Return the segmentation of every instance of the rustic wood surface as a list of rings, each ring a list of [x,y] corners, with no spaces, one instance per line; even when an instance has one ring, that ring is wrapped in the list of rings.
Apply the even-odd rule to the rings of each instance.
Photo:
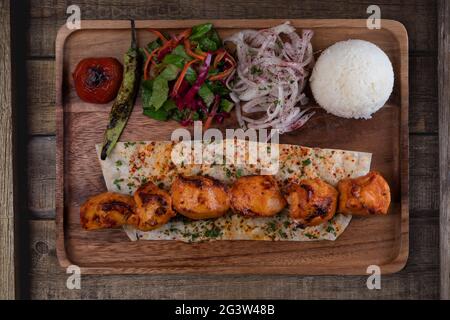
[[[439,102],[439,127],[440,173],[440,246],[441,283],[440,286],[442,299],[450,299],[450,178],[449,174],[450,156],[450,104],[450,74],[449,70],[450,60],[450,2],[440,0],[438,8],[438,68],[439,82],[438,86]]]
[[[0,2],[0,84],[0,129],[0,221],[0,299],[14,299],[16,294],[15,285],[15,234],[14,229],[15,225],[14,186],[14,136],[14,129],[13,124],[14,114],[13,110],[11,84],[12,79],[11,68],[11,50],[10,45],[11,41],[10,24],[10,8],[9,1],[1,1]]]
[[[438,133],[437,32],[437,2],[422,0],[405,1],[395,0],[379,2],[382,18],[398,20],[404,24],[409,33],[410,57],[410,248],[409,259],[405,269],[398,273],[382,277],[382,290],[367,290],[364,276],[231,276],[175,275],[97,276],[86,275],[82,277],[81,290],[67,290],[66,285],[67,273],[57,265],[55,243],[54,203],[55,169],[55,106],[53,74],[54,70],[54,43],[57,30],[65,22],[67,5],[75,3],[81,6],[83,19],[125,19],[254,18],[367,18],[366,9],[374,1],[342,1],[336,4],[334,0],[318,1],[313,0],[276,2],[251,0],[232,0],[225,2],[218,0],[141,1],[97,0],[64,1],[60,0],[31,0],[29,6],[27,78],[28,88],[27,105],[30,140],[28,146],[29,264],[23,280],[30,291],[22,293],[24,297],[45,299],[64,298],[283,298],[295,299],[317,298],[412,298],[427,299],[438,298],[440,294],[439,263],[439,186]]]
[[[129,242],[122,231],[87,232],[81,228],[79,221],[79,207],[89,196],[106,190],[94,145],[102,140],[109,111],[105,106],[86,104],[75,93],[70,76],[78,61],[89,56],[111,56],[121,60],[129,44],[130,26],[128,21],[83,21],[81,30],[72,32],[64,27],[58,34],[56,45],[57,133],[56,219],[57,223],[57,252],[63,266],[78,265],[83,273],[134,273],[283,274],[366,274],[367,265],[378,264],[383,274],[399,271],[405,265],[408,254],[408,122],[408,39],[404,27],[395,21],[382,21],[382,30],[367,30],[366,20],[300,20],[292,19],[291,23],[299,30],[306,28],[314,30],[313,46],[317,52],[336,42],[353,37],[374,42],[387,53],[393,65],[396,75],[393,93],[387,105],[369,121],[341,119],[325,113],[318,113],[303,129],[280,137],[280,142],[309,146],[373,152],[372,167],[378,169],[390,183],[393,199],[389,216],[366,219],[354,219],[344,234],[335,242],[289,242],[220,241],[187,245],[172,241]],[[174,121],[162,124],[143,115],[139,98],[121,139],[125,141],[156,140],[169,140],[171,133],[180,125]],[[178,20],[136,21],[137,37],[140,44],[148,43],[155,37],[141,28],[152,26],[157,29],[177,32],[206,21]],[[223,39],[239,30],[253,28],[265,28],[283,23],[283,20],[229,20],[211,20]],[[236,119],[230,118],[226,127],[236,126]],[[360,133],[356,139],[349,138],[354,132]]]

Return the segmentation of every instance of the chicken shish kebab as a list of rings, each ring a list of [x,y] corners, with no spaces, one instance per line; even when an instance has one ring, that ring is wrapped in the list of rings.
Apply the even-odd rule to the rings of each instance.
[[[181,214],[194,220],[201,219],[215,218],[223,215],[230,209],[230,200],[228,196],[226,186],[216,179],[210,177],[200,176],[191,176],[187,177],[183,176],[179,176],[174,182],[171,187],[171,191],[174,209]]]
[[[232,185],[230,195],[231,201],[231,205],[233,212],[241,214],[245,216],[273,216],[282,211],[286,205],[286,201],[282,195],[276,180],[272,176],[264,175],[259,175],[255,176],[249,176],[241,177]]]
[[[286,198],[290,208],[289,213],[290,218],[298,222],[302,225],[318,225],[330,220],[334,215],[336,211],[338,196],[338,192],[334,187],[320,179],[316,178],[317,179],[307,179],[303,180],[298,184],[294,183],[289,185],[286,191]]]
[[[327,215],[321,224],[311,225],[319,219],[313,219],[309,222],[301,221],[299,213],[291,218],[288,202],[288,186],[305,180],[318,178],[336,188],[341,179],[361,177],[370,171],[371,153],[344,150],[312,148],[297,145],[281,144],[268,144],[238,140],[223,140],[223,146],[228,149],[229,144],[234,147],[235,157],[243,162],[234,164],[226,159],[222,162],[205,162],[198,164],[189,161],[179,164],[172,162],[172,154],[179,147],[178,143],[171,141],[155,141],[119,142],[109,157],[104,161],[100,161],[107,191],[135,196],[137,190],[150,181],[170,197],[172,211],[177,214],[164,223],[171,213],[157,208],[166,206],[161,201],[151,202],[153,207],[139,211],[140,202],[135,199],[136,213],[134,217],[129,218],[122,228],[130,240],[173,240],[187,242],[196,242],[214,240],[302,241],[321,240],[336,240],[345,230],[352,219],[351,215],[340,214],[338,209],[330,220]],[[245,161],[252,147],[251,143],[256,143],[257,152],[278,149],[280,154],[277,158],[278,169],[272,176],[262,176],[265,163],[261,162],[253,165]],[[211,143],[204,140],[203,150],[209,160]],[[232,215],[233,208],[237,211],[252,211],[253,216],[245,215],[238,212]],[[252,202],[246,201],[244,192],[251,196]],[[238,197],[232,197],[232,190],[238,190]],[[204,207],[213,205],[214,210],[205,211]],[[101,145],[96,145],[98,155],[100,159]],[[252,180],[253,187],[247,188],[248,180]],[[204,213],[214,214],[206,219]],[[267,182],[275,180],[278,186]],[[147,196],[146,198],[154,200],[159,198]],[[270,211],[263,203],[270,204]],[[316,194],[309,198],[314,201]],[[184,192],[188,187],[191,192]],[[260,192],[264,189],[264,197]],[[266,184],[266,189],[262,188]]]
[[[137,189],[134,195],[134,199],[136,206],[136,214],[132,216],[128,219],[128,224],[136,225],[141,230],[146,231],[155,229],[167,223],[170,219],[176,215],[172,208],[172,197],[166,192],[151,182],[148,182]]]
[[[128,219],[135,214],[135,202],[132,197],[129,196],[111,192],[105,192],[89,198],[80,208],[80,215],[81,225],[88,230],[93,230],[107,228],[116,228],[128,223]]]
[[[132,225],[141,230],[147,231],[164,225],[175,215],[175,211],[191,219],[204,219],[220,217],[229,211],[230,205],[234,212],[246,216],[255,216],[264,217],[276,215],[288,205],[289,217],[301,227],[318,225],[328,221],[335,215],[339,195],[340,199],[339,213],[365,215],[372,214],[386,214],[390,203],[390,192],[388,184],[378,172],[371,172],[365,176],[354,179],[342,179],[338,185],[340,193],[332,186],[318,178],[302,180],[298,183],[291,183],[285,192],[285,200],[276,181],[272,176],[246,176],[238,178],[227,193],[227,187],[218,180],[205,176],[178,177],[171,187],[171,195],[150,182],[136,190],[134,197],[108,192],[90,198],[80,209],[81,225],[88,230],[118,227],[124,225]]]
[[[390,189],[388,184],[385,180],[379,173],[373,171],[366,175],[355,179],[343,179],[338,184],[338,189],[340,193],[339,206],[339,211],[354,215],[361,215],[363,216],[377,214],[386,215],[391,201]]]

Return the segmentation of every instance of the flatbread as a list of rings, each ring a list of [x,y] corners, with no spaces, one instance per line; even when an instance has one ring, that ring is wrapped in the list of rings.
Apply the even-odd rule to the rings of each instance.
[[[306,178],[320,178],[333,185],[337,185],[338,181],[344,178],[362,176],[370,171],[371,153],[328,149],[311,148],[294,145],[249,142],[242,140],[224,140],[206,143],[198,142],[146,141],[142,142],[119,142],[108,158],[100,162],[108,191],[131,194],[143,183],[151,181],[163,188],[168,190],[174,180],[179,174],[190,175],[208,175],[228,184],[233,182],[237,177],[255,174],[273,174],[275,178],[282,186]],[[129,225],[123,228],[131,240],[177,240],[187,242],[193,242],[213,240],[256,240],[289,241],[334,240],[343,232],[350,222],[351,216],[338,214],[330,221],[318,226],[302,228],[288,218],[287,211],[269,218],[253,217],[245,217],[231,213],[216,219],[193,221],[179,215],[162,227],[148,232],[140,231]],[[201,150],[201,163],[194,157],[195,151]],[[101,145],[96,145],[97,152],[100,160]],[[258,154],[255,161],[254,153]]]

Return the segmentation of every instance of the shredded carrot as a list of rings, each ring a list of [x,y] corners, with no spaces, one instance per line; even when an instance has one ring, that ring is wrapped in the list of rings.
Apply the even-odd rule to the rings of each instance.
[[[214,81],[224,79],[228,77],[231,73],[233,71],[234,67],[230,67],[230,68],[222,72],[215,75],[210,76],[209,79],[210,81]]]
[[[208,130],[211,125],[214,118],[214,114],[210,114],[206,120],[204,124],[203,130],[205,131]]]
[[[228,61],[234,66],[236,66],[236,62],[232,55],[231,55],[227,52],[225,51],[226,58],[228,58]]]
[[[155,34],[159,38],[163,41],[163,43],[167,42],[168,40],[160,31],[153,29],[146,29],[149,31]]]
[[[207,54],[205,53],[196,53],[192,51],[190,41],[187,39],[185,39],[184,42],[185,49],[187,54],[190,56],[203,61],[206,58]]]
[[[172,92],[172,96],[176,96],[178,91],[185,76],[189,67],[194,63],[199,62],[199,60],[195,59],[196,60],[192,60],[185,64],[173,88]]]
[[[144,67],[144,80],[148,80],[148,75],[149,73],[148,68],[150,64],[150,63],[154,63],[153,58],[157,52],[158,52],[159,48],[154,49],[151,53],[148,52],[146,48],[144,48],[144,51],[147,57]]]
[[[219,52],[216,57],[214,61],[214,68],[216,68],[219,62],[224,58],[231,66],[231,67],[224,71],[215,75],[211,75],[208,79],[212,81],[224,79],[228,77],[236,66],[236,63],[233,57],[224,50],[223,52]]]
[[[146,55],[146,61],[145,63],[143,72],[144,76],[144,80],[147,80],[148,78],[147,74],[148,74],[147,70],[150,62],[151,61],[150,57],[150,53],[148,52],[146,48],[144,48],[144,51]]]
[[[212,123],[212,121],[214,117],[215,116],[210,115],[205,122],[203,130],[205,131],[208,130]]]
[[[178,35],[179,40],[183,39],[183,38],[187,39],[185,38],[189,37],[192,31],[192,28],[187,28],[189,29],[186,29]]]
[[[159,52],[164,52],[167,48],[174,47],[177,45],[178,41],[176,39],[172,39],[170,40],[169,40],[163,44],[160,48]]]
[[[174,48],[178,45],[178,44],[184,37],[186,41],[191,32],[191,30],[190,28],[185,30],[179,35],[174,36],[173,38],[164,43],[162,47],[160,48],[160,52],[164,52],[166,49],[171,47]]]
[[[218,63],[222,60],[226,53],[224,50],[220,50],[222,51],[218,52],[214,60],[213,67],[216,68],[217,68]]]

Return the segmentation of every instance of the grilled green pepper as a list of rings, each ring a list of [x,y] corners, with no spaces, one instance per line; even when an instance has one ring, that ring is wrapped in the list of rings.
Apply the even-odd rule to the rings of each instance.
[[[137,91],[138,91],[140,75],[140,57],[137,45],[135,25],[133,20],[131,20],[132,39],[130,48],[124,56],[124,74],[122,83],[115,101],[110,112],[108,125],[104,135],[104,140],[100,158],[104,161],[114,148],[122,132],[125,127],[134,105]]]

